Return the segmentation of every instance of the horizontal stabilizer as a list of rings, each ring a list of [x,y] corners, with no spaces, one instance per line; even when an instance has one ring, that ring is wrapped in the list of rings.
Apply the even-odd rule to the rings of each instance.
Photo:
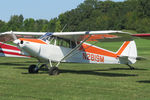
[[[21,57],[26,58],[30,56],[28,56],[23,54],[20,49],[19,49],[15,46],[14,46],[0,42],[0,56],[3,57]]]

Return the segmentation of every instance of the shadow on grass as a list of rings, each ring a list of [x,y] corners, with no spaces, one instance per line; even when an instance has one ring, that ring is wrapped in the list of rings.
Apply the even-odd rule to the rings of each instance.
[[[132,70],[130,68],[111,68],[108,70]],[[134,69],[133,70],[148,70],[148,69],[136,68]]]
[[[141,81],[136,81],[139,83],[150,83],[150,80],[143,80]]]
[[[27,71],[28,67],[29,66],[25,67],[14,67],[14,69],[26,69]]]
[[[100,70],[86,70],[82,71],[70,70],[60,70],[61,73],[70,73],[81,74],[94,75],[100,76],[113,77],[124,77],[135,76],[139,76],[135,74],[127,74],[119,73],[115,73],[101,72],[95,72]]]
[[[4,63],[0,63],[0,65],[4,65],[9,66],[7,65],[18,66],[28,66],[29,63],[33,63],[33,64],[38,62],[34,61],[26,61],[24,62],[18,62],[20,63],[16,62],[12,62]],[[22,67],[22,69],[23,69],[23,68]]]
[[[23,63],[32,63],[35,64],[33,63],[37,64],[37,61],[26,61]]]
[[[118,70],[130,70],[126,68],[114,68],[116,69],[112,68],[111,69],[97,70],[74,70],[60,69],[60,73],[66,73],[81,74],[94,75],[99,76],[114,77],[124,77],[135,76],[139,76],[135,74],[130,74],[116,73],[102,72],[103,71]],[[47,74],[48,73],[48,69],[44,68],[40,69],[40,72],[37,74]],[[24,69],[28,70],[28,67],[14,67],[17,69]],[[30,74],[28,73],[21,73],[24,74]],[[99,71],[101,72],[96,72]]]
[[[12,62],[4,63],[0,63],[0,66],[3,65],[9,66],[29,66],[28,63],[36,63],[33,61],[28,61],[24,62],[18,62],[20,63],[16,62]],[[23,68],[22,68],[20,67],[20,69],[25,69]],[[15,67],[17,68],[19,67],[17,67]]]
[[[127,74],[119,73],[115,73],[101,72],[95,72],[98,71],[102,71],[100,70],[86,70],[82,71],[70,70],[66,70],[62,69],[64,70],[60,70],[60,75],[62,73],[66,73],[79,74],[83,74],[87,75],[85,74],[90,75],[102,76],[109,77],[128,77],[133,76],[137,76],[139,75],[133,74]],[[48,74],[48,69],[44,69],[44,68],[37,74]],[[21,74],[30,74],[27,72],[23,73]],[[26,69],[28,68],[23,68]]]
[[[120,70],[132,70],[129,68],[108,68],[110,69],[105,69],[93,70],[94,71],[110,71],[117,70],[115,71]],[[22,66],[20,65],[24,66],[28,66],[26,67],[14,67],[17,69],[28,69],[29,65],[27,64],[15,64],[11,63],[13,64],[4,63],[7,65],[15,65]],[[136,68],[134,70],[133,68],[133,72],[135,70],[147,70],[149,69]],[[43,71],[47,71],[49,70],[45,68],[43,68],[39,70]],[[4,64],[3,62],[2,66]],[[0,63],[0,65],[1,65],[1,64]],[[89,69],[89,71],[90,71],[90,70]]]
[[[12,66],[26,66],[27,64],[15,63],[0,63],[0,67],[1,65]]]

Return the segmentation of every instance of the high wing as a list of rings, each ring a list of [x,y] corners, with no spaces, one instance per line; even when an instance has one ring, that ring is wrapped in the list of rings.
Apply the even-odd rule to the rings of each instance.
[[[93,31],[77,32],[56,32],[51,34],[54,36],[56,36],[61,38],[68,39],[74,41],[82,41],[86,38],[88,37],[90,38],[86,41],[94,41],[107,42],[122,41],[128,41],[133,40],[133,38],[129,33],[120,31],[115,31],[112,30],[108,31]]]
[[[127,32],[120,31],[108,30],[109,31],[105,30],[107,31],[91,31],[75,32],[48,32],[50,33],[44,32],[13,32],[13,34],[17,35],[30,36],[41,36],[45,34],[50,34],[50,35],[65,39],[78,42],[85,40],[87,38],[89,39],[86,41],[93,41],[108,42],[124,41],[129,41],[133,40],[133,37]],[[12,34],[12,31],[8,32],[5,32],[0,34],[0,36],[3,35],[1,36],[6,35],[10,35]]]

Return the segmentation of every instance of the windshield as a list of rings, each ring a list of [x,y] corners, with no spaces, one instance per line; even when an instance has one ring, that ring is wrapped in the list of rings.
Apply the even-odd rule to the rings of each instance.
[[[40,39],[44,40],[44,41],[48,40],[49,37],[52,36],[52,33],[46,33],[46,34],[40,37]]]

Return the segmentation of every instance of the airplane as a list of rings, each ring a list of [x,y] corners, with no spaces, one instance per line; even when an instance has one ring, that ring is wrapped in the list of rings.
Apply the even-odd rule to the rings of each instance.
[[[111,30],[107,30],[105,31],[94,31],[72,32],[13,32],[15,31],[4,32],[0,34],[0,37],[6,35],[11,35],[13,38],[13,43],[17,45],[18,46],[15,46],[1,42],[0,43],[0,56],[3,57],[17,57],[34,58],[38,60],[38,64],[36,65],[30,65],[28,69],[29,74],[30,73],[38,73],[39,70],[43,67],[47,67],[49,70],[49,75],[57,75],[60,73],[58,67],[61,63],[65,62],[72,63],[87,63],[92,64],[90,63],[101,64],[123,64],[127,65],[131,68],[129,69],[134,69],[134,67],[130,65],[133,64],[137,61],[138,56],[137,55],[137,50],[136,45],[133,39],[135,39],[127,32]],[[95,43],[100,42],[116,42],[119,41],[124,41],[123,45],[120,48],[117,52],[113,52],[99,47],[94,45]],[[41,37],[37,39],[25,38],[17,38],[17,35],[30,35],[41,36]],[[92,44],[87,43],[86,41],[94,41],[94,43]]]

